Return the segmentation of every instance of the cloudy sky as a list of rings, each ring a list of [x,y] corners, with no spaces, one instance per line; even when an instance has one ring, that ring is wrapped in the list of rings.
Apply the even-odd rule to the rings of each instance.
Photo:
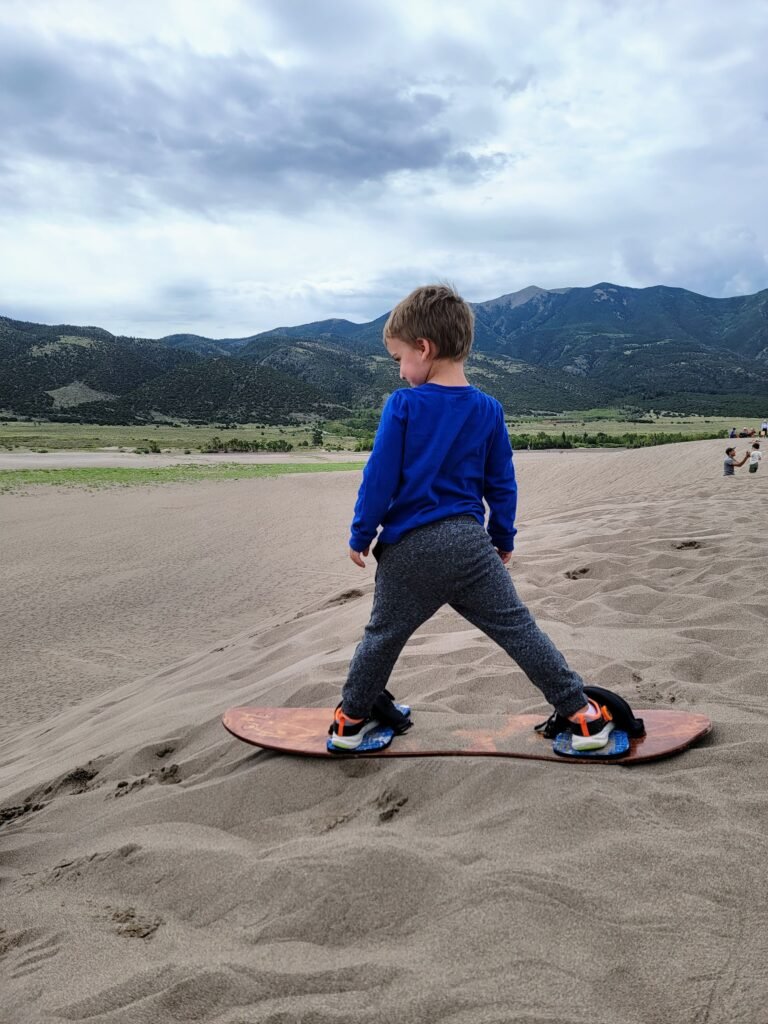
[[[723,297],[768,288],[768,2],[762,0],[518,0],[332,0],[0,0],[0,315],[49,323],[97,324],[117,333],[151,337],[183,331],[228,338],[328,317],[371,320],[418,283],[449,279],[474,302],[532,285],[555,288],[609,281],[639,287],[662,283]]]

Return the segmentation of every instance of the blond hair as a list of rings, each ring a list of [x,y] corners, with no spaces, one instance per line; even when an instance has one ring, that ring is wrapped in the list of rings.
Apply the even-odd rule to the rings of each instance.
[[[470,351],[473,338],[474,316],[469,304],[450,286],[443,284],[435,284],[418,287],[393,308],[383,330],[384,341],[396,338],[412,345],[420,338],[431,340],[437,348],[437,357],[454,360],[466,359]]]

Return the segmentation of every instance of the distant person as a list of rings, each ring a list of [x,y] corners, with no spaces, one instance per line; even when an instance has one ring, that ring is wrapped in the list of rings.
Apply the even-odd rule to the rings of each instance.
[[[768,420],[764,419],[761,424],[760,431],[760,436],[768,437]]]
[[[728,434],[729,439],[735,439],[737,435],[736,428],[734,427],[733,426]]]
[[[555,709],[576,750],[596,750],[608,745],[613,727],[610,712],[584,694],[584,682],[538,625],[519,597],[506,567],[513,551],[517,490],[509,438],[500,402],[469,384],[463,369],[473,341],[472,308],[452,289],[441,284],[419,287],[393,309],[383,330],[384,344],[411,388],[395,390],[386,402],[356,502],[351,530],[349,557],[361,569],[381,526],[374,554],[378,562],[371,619],[354,654],[330,730],[330,747],[343,752],[357,749],[367,734],[384,724],[401,733],[410,726],[410,716],[399,709],[385,689],[400,652],[413,633],[446,603],[497,643],[517,663]],[[484,498],[491,512],[486,530]]]
[[[756,431],[752,428],[743,427],[739,433],[738,438],[743,439],[750,438],[755,436]]]
[[[726,448],[723,476],[731,476],[735,475],[735,469],[741,466],[746,462],[750,455],[750,451],[746,451],[741,461],[736,462],[736,449],[732,447]]]
[[[760,450],[760,446],[759,442],[754,442],[752,446],[752,451],[750,454],[750,463],[748,469],[750,473],[756,473],[758,470],[759,464],[762,458],[762,454]]]

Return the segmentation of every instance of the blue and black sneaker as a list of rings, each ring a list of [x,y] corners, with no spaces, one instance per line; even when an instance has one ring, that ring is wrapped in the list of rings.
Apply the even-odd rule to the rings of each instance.
[[[589,712],[576,714],[568,720],[569,729],[572,734],[571,744],[574,751],[589,751],[602,749],[608,744],[614,725],[611,713],[605,705],[601,705],[588,697]]]
[[[356,750],[363,742],[367,734],[381,727],[381,723],[373,717],[353,718],[343,713],[341,702],[335,709],[333,721],[329,729],[329,746],[341,750]]]
[[[395,703],[391,693],[385,689],[376,700],[368,717],[353,718],[343,712],[341,702],[335,709],[333,722],[329,728],[329,746],[339,750],[356,750],[363,744],[367,735],[377,729],[384,729],[388,737],[387,744],[391,739],[393,734],[402,734],[413,725],[409,707]]]

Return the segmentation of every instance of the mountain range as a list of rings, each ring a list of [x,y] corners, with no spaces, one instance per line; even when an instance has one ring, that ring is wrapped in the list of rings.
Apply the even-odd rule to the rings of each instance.
[[[153,340],[115,336],[97,327],[48,326],[0,318],[0,414],[93,422],[132,422],[174,418],[192,421],[287,423],[349,416],[360,410],[378,410],[384,397],[402,383],[380,340],[387,313],[366,324],[337,319],[279,328],[244,338],[214,339],[183,333]],[[685,413],[762,416],[768,412],[768,288],[753,295],[719,299],[661,285],[637,290],[604,282],[588,288],[542,289],[534,286],[475,305],[475,345],[466,370],[471,382],[499,398],[509,416],[617,405]]]

